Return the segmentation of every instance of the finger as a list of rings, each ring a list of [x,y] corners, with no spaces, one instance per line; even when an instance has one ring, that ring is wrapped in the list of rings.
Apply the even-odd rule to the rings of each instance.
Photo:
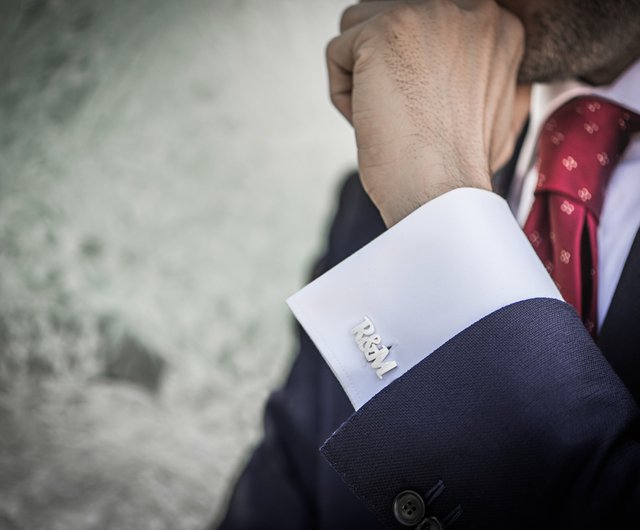
[[[342,14],[340,22],[340,31],[341,33],[356,25],[361,23],[373,17],[379,13],[385,10],[395,3],[394,1],[369,0],[363,3],[352,5],[345,9]]]
[[[327,46],[326,53],[330,95],[332,103],[345,117],[350,123],[352,120],[352,104],[353,72],[355,60],[354,53],[354,44],[363,26],[362,23],[352,27],[330,41]]]

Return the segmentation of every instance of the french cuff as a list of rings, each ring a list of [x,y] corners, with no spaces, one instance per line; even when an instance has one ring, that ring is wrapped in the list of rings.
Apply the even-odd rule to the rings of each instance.
[[[503,199],[494,193],[474,188],[461,188],[449,192],[427,203],[347,259],[290,297],[287,304],[315,344],[357,410],[381,390],[421,361],[446,342],[482,318],[512,303],[534,298],[563,299]]]

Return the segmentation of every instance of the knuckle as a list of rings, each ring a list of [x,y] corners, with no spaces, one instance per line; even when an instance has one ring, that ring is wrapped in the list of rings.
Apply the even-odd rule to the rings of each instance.
[[[340,19],[339,27],[341,32],[343,32],[352,27],[357,19],[356,16],[359,6],[358,4],[347,7],[343,12]]]
[[[525,28],[521,21],[516,16],[510,15],[513,17],[514,35],[518,40],[521,46],[525,45],[524,44],[525,38]]]
[[[419,18],[419,6],[416,4],[410,4],[399,2],[391,8],[389,8],[382,18],[385,29],[392,31],[400,31],[415,25]]]
[[[502,11],[502,9],[496,2],[487,0],[481,0],[476,2],[475,3],[474,8],[478,11],[485,12],[489,14],[494,15]]]
[[[330,61],[335,55],[336,49],[338,45],[338,42],[340,37],[338,36],[333,38],[327,43],[327,44],[325,48],[325,56],[327,61]]]
[[[523,24],[520,19],[511,13],[503,10],[502,15],[504,22],[505,33],[508,37],[510,46],[512,46],[515,51],[524,51],[525,35],[525,29]]]

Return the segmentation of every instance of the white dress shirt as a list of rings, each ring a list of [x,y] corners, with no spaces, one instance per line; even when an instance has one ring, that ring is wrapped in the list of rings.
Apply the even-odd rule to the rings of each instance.
[[[464,329],[498,309],[523,300],[542,297],[562,299],[560,294],[521,229],[532,205],[537,176],[534,164],[537,135],[546,118],[563,103],[578,95],[598,94],[640,113],[640,61],[609,87],[594,88],[574,83],[535,86],[532,95],[530,125],[517,166],[508,204],[496,194],[478,189],[464,188],[451,191],[427,203],[366,246],[288,299],[289,307],[316,345],[349,397],[356,410],[384,387],[410,369]],[[640,137],[636,136],[614,172],[608,188],[599,228],[599,324],[603,321],[640,222]]]

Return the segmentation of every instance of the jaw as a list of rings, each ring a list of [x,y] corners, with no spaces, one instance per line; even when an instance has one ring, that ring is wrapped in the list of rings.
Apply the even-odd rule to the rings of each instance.
[[[525,54],[519,71],[519,81],[523,83],[559,81],[569,79],[579,79],[593,85],[606,85],[612,82],[640,57],[640,50],[637,44],[640,40],[640,0],[611,0],[604,6],[582,0],[496,0],[500,5],[521,19],[525,28],[526,36]]]

